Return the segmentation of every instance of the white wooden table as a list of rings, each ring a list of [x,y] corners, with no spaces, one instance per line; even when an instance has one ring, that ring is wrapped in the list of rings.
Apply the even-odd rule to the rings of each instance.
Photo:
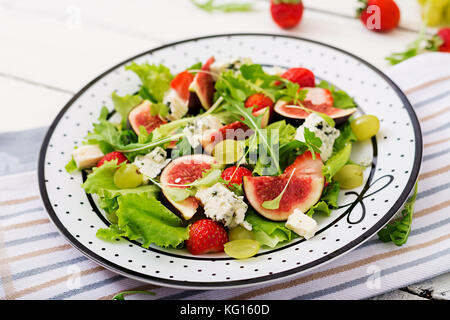
[[[301,25],[290,31],[282,31],[271,20],[268,0],[255,0],[255,11],[242,13],[207,13],[193,6],[189,0],[129,0],[125,1],[91,0],[0,0],[0,132],[20,130],[49,125],[58,112],[77,91],[96,76],[115,64],[136,54],[160,45],[178,40],[212,34],[243,32],[273,33],[294,35],[321,41],[342,48],[363,58],[383,70],[389,67],[383,58],[391,53],[403,50],[408,43],[414,40],[421,25],[419,7],[416,0],[397,0],[402,13],[401,27],[388,34],[380,34],[369,31],[354,16],[357,0],[304,0],[305,10]],[[435,279],[381,296],[375,299],[447,299],[450,292],[450,275],[444,275]]]

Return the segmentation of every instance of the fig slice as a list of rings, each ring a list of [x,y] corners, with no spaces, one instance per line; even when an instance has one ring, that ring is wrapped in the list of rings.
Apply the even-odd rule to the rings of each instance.
[[[167,165],[163,170],[160,177],[160,182],[163,187],[162,192],[168,203],[186,220],[192,218],[197,211],[199,204],[198,200],[195,197],[191,196],[181,201],[175,201],[168,196],[167,191],[165,193],[164,188],[186,188],[182,186],[191,183],[202,177],[203,172],[210,169],[212,164],[215,163],[214,158],[208,155],[195,154],[193,155],[188,155],[177,158]],[[173,185],[181,185],[178,187]]]
[[[327,115],[333,119],[337,125],[341,124],[347,120],[352,114],[356,112],[356,108],[344,109],[334,108],[333,103],[334,101],[331,92],[327,89],[317,87],[313,88],[301,88],[308,90],[305,100],[301,101],[304,107]],[[289,102],[281,100],[278,100],[274,108],[274,112],[290,121],[300,125],[310,113]]]
[[[214,87],[214,79],[211,73],[210,65],[215,61],[214,57],[210,57],[207,61],[202,67],[202,71],[197,72],[192,82],[189,87],[189,91],[195,93],[202,107],[207,110],[212,106],[213,102],[215,88]],[[189,106],[191,109],[191,103],[194,103],[195,98],[190,98]]]
[[[243,179],[243,186],[246,197],[251,206],[259,213],[268,219],[275,221],[284,221],[297,209],[303,212],[307,212],[321,197],[324,185],[324,178],[322,174],[322,168],[323,164],[319,156],[312,160],[311,153],[307,152],[297,157],[297,158],[291,166],[288,167],[282,175],[276,176],[265,176],[253,177],[245,176]],[[274,199],[279,196],[285,187],[287,187],[283,194],[278,209],[268,209],[263,207],[263,203]],[[291,181],[288,180],[292,174]],[[291,173],[295,167],[295,172]]]
[[[147,100],[143,100],[142,102],[131,110],[128,116],[127,123],[136,134],[140,134],[140,126],[144,126],[148,134],[161,125],[167,122],[157,115],[152,117],[151,113],[151,109],[152,103]]]

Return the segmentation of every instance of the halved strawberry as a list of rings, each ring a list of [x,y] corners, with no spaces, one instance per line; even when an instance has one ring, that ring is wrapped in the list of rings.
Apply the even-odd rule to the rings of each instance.
[[[170,84],[171,88],[175,90],[181,99],[185,100],[189,100],[189,87],[192,82],[194,79],[194,75],[190,72],[187,70],[185,70],[174,77]]]
[[[202,219],[193,223],[190,228],[189,233],[189,238],[186,242],[186,246],[188,250],[191,254],[197,255],[201,254],[217,252],[222,252],[224,249],[224,244],[228,242],[228,236],[227,232],[223,226],[216,221],[209,219]]]
[[[97,164],[97,168],[98,167],[102,166],[105,162],[115,160],[117,159],[117,163],[119,164],[123,162],[127,162],[128,160],[121,152],[115,151],[105,155]]]
[[[320,106],[324,108],[325,109],[326,108],[333,107],[334,103],[334,100],[331,92],[327,89],[315,87],[304,87],[301,89],[305,89],[308,90],[306,97],[304,100],[305,107],[312,106]]]
[[[252,176],[252,172],[248,169],[244,167],[241,167],[237,168],[236,166],[232,166],[225,169],[222,173],[221,178],[226,181],[229,181],[228,185],[229,185],[235,184],[240,185],[244,182],[242,180],[244,176]]]
[[[250,96],[249,96],[245,102],[245,107],[248,108],[253,108],[251,112],[256,112],[267,107],[268,107],[273,110],[274,103],[271,98],[268,97],[261,93],[257,93]]]

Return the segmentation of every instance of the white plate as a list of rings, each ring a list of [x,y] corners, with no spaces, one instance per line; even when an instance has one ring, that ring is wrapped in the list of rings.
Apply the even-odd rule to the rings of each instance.
[[[53,222],[70,243],[88,257],[109,269],[134,279],[171,287],[212,289],[236,287],[277,280],[283,277],[292,276],[323,264],[355,248],[382,228],[404,203],[411,191],[417,178],[422,156],[422,141],[420,127],[416,116],[406,97],[394,83],[381,72],[363,60],[339,49],[317,42],[288,36],[257,34],[231,34],[205,37],[177,42],[148,51],[121,63],[102,74],[77,93],[58,115],[51,126],[42,145],[39,163],[39,180],[42,199]],[[319,221],[319,230],[314,238],[307,241],[298,239],[273,250],[263,250],[255,257],[245,260],[234,260],[223,254],[196,256],[190,255],[187,251],[163,249],[155,246],[145,249],[136,242],[121,240],[116,243],[105,242],[96,237],[96,229],[105,227],[108,222],[97,207],[93,198],[85,193],[80,186],[84,178],[82,173],[69,175],[64,168],[74,147],[79,144],[98,116],[100,108],[104,105],[113,110],[110,94],[116,89],[119,95],[136,92],[140,84],[139,79],[130,71],[125,71],[124,66],[133,61],[165,64],[175,73],[199,61],[205,61],[212,55],[219,61],[242,57],[251,57],[254,62],[264,65],[278,65],[287,67],[302,66],[311,69],[319,80],[323,79],[348,92],[358,104],[360,114],[375,114],[381,120],[381,128],[377,136],[363,143],[356,143],[351,158],[357,162],[368,156],[372,158],[372,164],[365,172],[365,182],[362,187],[349,191],[342,190],[339,199],[340,209],[334,210],[330,218],[321,217]]]

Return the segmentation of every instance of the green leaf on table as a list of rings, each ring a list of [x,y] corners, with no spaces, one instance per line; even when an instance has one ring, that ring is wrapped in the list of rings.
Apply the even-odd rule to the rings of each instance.
[[[156,295],[156,293],[148,291],[145,291],[136,290],[132,291],[124,291],[117,294],[111,299],[114,300],[125,300],[125,296],[127,295],[140,294],[152,295]]]
[[[216,11],[227,12],[225,13],[234,12],[245,12],[253,10],[253,6],[252,3],[233,3],[215,4],[215,0],[209,0],[201,2],[196,0],[191,0],[192,3],[197,7],[205,11],[210,13]]]
[[[401,213],[401,217],[400,219],[389,224],[378,232],[379,239],[384,242],[393,242],[396,246],[401,246],[406,243],[411,231],[415,203],[417,195],[418,182],[416,182],[412,196],[407,200]]]

